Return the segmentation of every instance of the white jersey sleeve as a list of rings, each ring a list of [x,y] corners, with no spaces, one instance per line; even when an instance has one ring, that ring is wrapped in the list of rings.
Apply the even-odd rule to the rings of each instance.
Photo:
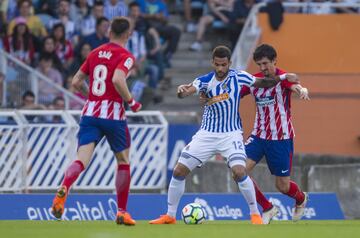
[[[201,78],[196,78],[192,83],[192,84],[196,89],[196,94],[199,94],[199,92],[206,92],[206,85],[208,84],[204,84],[201,80]]]
[[[245,71],[239,71],[237,74],[238,83],[241,85],[245,85],[249,87],[250,87],[255,83],[256,79],[256,77],[252,75]]]

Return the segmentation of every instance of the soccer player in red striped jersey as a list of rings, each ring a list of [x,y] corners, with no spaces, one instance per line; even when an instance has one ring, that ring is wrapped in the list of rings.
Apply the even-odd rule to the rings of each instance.
[[[298,94],[301,99],[309,100],[308,91],[299,84],[293,83],[283,80],[273,87],[267,88],[261,88],[247,87],[242,89],[241,96],[249,94],[255,96],[256,110],[256,115],[252,134],[245,143],[247,156],[246,167],[249,173],[261,159],[264,155],[271,173],[276,176],[275,185],[279,191],[295,199],[295,207],[293,215],[293,221],[300,220],[303,215],[306,204],[308,199],[307,194],[302,191],[296,183],[290,180],[290,176],[293,153],[293,144],[294,130],[291,119],[290,105],[291,93],[294,92]],[[275,49],[271,45],[263,44],[257,47],[253,55],[253,58],[261,71],[253,76],[261,78],[277,75],[281,77],[286,77],[286,72],[276,67],[277,54]],[[270,203],[262,193],[254,182],[255,186],[257,201],[263,208],[263,223],[268,224],[274,216],[278,214],[278,209]]]
[[[64,205],[71,186],[88,165],[97,144],[105,136],[117,160],[117,173],[115,179],[117,198],[118,211],[116,221],[119,224],[130,225],[135,225],[135,221],[126,210],[130,184],[130,172],[129,159],[130,137],[125,114],[124,102],[126,102],[134,113],[141,109],[142,105],[133,99],[126,83],[126,79],[134,64],[134,56],[124,48],[131,34],[132,29],[129,20],[123,17],[113,19],[110,31],[110,42],[102,45],[91,52],[79,70],[74,77],[72,83],[75,88],[82,92],[88,99],[82,111],[78,136],[78,146],[77,157],[66,170],[62,184],[55,196],[52,207],[52,212],[55,217],[60,219],[64,211]],[[84,82],[89,75],[89,87],[86,86]]]

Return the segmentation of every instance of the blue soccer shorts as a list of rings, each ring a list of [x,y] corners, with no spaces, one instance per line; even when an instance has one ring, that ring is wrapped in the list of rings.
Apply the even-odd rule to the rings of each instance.
[[[265,156],[268,167],[272,175],[283,177],[290,176],[292,163],[293,151],[294,151],[293,144],[293,139],[277,140],[267,140],[251,135],[245,144],[245,148],[247,157],[257,163]]]
[[[114,153],[120,152],[130,147],[130,142],[131,140],[126,120],[114,120],[83,116],[80,120],[80,128],[78,134],[78,147],[94,142],[96,146],[101,140],[105,136],[111,148]]]

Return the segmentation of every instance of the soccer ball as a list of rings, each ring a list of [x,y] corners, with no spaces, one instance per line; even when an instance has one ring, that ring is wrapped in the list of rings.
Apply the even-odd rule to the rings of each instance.
[[[205,213],[202,206],[200,204],[196,203],[189,203],[191,204],[187,204],[182,210],[182,214],[181,212],[182,218],[185,224],[202,224],[205,219]]]

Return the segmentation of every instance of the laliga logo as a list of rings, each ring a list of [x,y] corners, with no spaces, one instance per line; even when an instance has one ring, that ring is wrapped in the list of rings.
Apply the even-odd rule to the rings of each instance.
[[[205,212],[205,216],[207,220],[215,220],[214,217],[214,215],[212,209],[208,204],[206,200],[199,198],[195,198],[194,202],[199,204],[205,209],[203,209]]]
[[[287,220],[291,219],[292,215],[294,211],[294,207],[286,206],[283,205],[279,199],[273,198],[271,197],[269,200],[273,205],[278,207],[279,209],[279,214],[275,217],[272,219],[277,220]],[[316,211],[314,207],[306,207],[304,211],[304,217],[308,219],[311,219],[312,217],[316,217]]]
[[[273,218],[273,220],[289,220],[289,219],[286,207],[282,205],[281,201],[278,199],[270,197],[269,201],[275,206],[278,207],[279,211],[278,215]]]
[[[117,212],[117,202],[113,199],[110,198],[108,201],[109,210],[107,212],[108,217],[109,215],[110,220],[115,220]]]

